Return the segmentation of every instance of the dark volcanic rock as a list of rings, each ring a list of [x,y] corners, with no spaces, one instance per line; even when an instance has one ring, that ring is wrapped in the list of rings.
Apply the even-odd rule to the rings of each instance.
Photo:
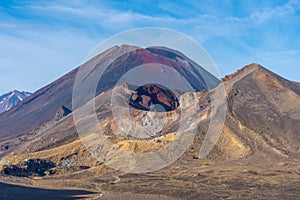
[[[162,86],[160,86],[153,84],[147,84],[136,89],[130,98],[129,105],[133,106],[135,108],[149,111],[149,110],[161,112],[173,110],[180,106],[178,100],[175,95],[172,91]]]
[[[47,171],[52,168],[56,166],[55,164],[50,161],[39,159],[31,159],[27,160],[23,163],[16,165],[8,166],[4,168],[3,172],[7,175],[22,177],[29,177],[33,175],[45,176]]]
[[[57,121],[66,116],[70,114],[71,112],[72,114],[72,111],[66,107],[64,106],[63,106],[59,108],[55,116],[55,120],[57,120]]]

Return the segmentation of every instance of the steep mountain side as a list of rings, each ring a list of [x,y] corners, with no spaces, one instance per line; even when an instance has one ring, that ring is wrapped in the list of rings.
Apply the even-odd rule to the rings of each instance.
[[[152,47],[145,48],[152,53],[159,55],[164,55],[169,58],[175,60],[188,69],[191,74],[195,77],[203,77],[202,81],[202,85],[206,85],[208,90],[209,89],[213,89],[219,81],[215,79],[217,78],[215,77],[210,75],[210,74],[206,69],[202,68],[195,68],[198,64],[180,52],[175,50],[160,46],[154,46]]]
[[[13,109],[8,112],[0,114],[0,142],[8,140],[10,138],[15,137],[34,132],[34,129],[38,128],[55,117],[57,110],[63,106],[70,109],[72,108],[72,97],[74,81],[79,68],[78,67],[64,76],[39,90]],[[85,70],[81,77],[77,77],[79,81],[82,80],[89,79],[93,71],[102,68],[107,67],[99,83],[95,96],[115,85],[124,72],[140,65],[154,62],[163,64],[172,68],[179,70],[183,76],[187,77],[189,76],[188,71],[184,69],[180,62],[175,59],[172,59],[163,55],[155,54],[145,49],[127,45],[123,45],[114,47],[93,58],[82,65]],[[209,87],[213,87],[219,83],[219,80],[215,78],[207,72],[200,75],[192,75],[193,79],[193,84],[195,90],[200,90],[208,88],[208,87],[204,80],[209,76],[210,83]],[[86,98],[85,99],[83,95],[76,100],[81,101],[83,106],[91,98]],[[190,67],[196,68],[195,64],[189,63]]]
[[[288,81],[276,75],[260,66],[254,64],[246,67],[243,69],[251,73],[241,72],[247,74],[242,77],[243,78],[235,77],[223,83],[230,89],[228,92],[228,107],[230,112],[230,116],[239,122],[241,126],[250,129],[260,136],[269,146],[271,146],[280,153],[287,155],[293,152],[299,152],[300,142],[300,136],[299,132],[300,124],[300,97],[297,91],[299,91],[299,87]],[[240,132],[244,132],[241,129]]]

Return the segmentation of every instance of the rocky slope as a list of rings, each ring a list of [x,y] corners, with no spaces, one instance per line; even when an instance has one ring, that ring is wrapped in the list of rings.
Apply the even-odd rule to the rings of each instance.
[[[135,90],[133,94],[130,97],[129,105],[133,106],[135,108],[148,111],[150,110],[160,112],[165,112],[173,110],[180,106],[177,98],[173,92],[162,86],[159,86],[155,84],[146,84],[148,85],[141,86]]]

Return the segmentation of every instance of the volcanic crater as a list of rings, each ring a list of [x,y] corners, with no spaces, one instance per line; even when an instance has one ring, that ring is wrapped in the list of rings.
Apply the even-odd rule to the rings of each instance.
[[[161,85],[155,84],[147,84],[137,88],[132,94],[129,100],[129,105],[137,109],[149,111],[162,112],[166,112],[174,110],[179,107],[179,102],[175,94],[169,89]]]

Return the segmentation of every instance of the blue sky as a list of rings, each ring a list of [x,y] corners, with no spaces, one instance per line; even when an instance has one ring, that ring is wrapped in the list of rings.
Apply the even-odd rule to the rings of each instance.
[[[62,0],[45,1],[34,0],[16,1],[0,0],[0,94],[15,89],[28,91],[32,92],[49,83],[81,64],[88,54],[97,44],[119,32],[134,28],[153,27],[170,28],[190,36],[205,48],[217,65],[222,76],[229,74],[249,63],[259,63],[286,78],[300,82],[300,70],[299,66],[300,56],[300,0],[248,0],[240,1],[234,0],[212,1],[207,0],[183,1],[132,0],[128,1],[97,0],[76,0],[72,1]]]

